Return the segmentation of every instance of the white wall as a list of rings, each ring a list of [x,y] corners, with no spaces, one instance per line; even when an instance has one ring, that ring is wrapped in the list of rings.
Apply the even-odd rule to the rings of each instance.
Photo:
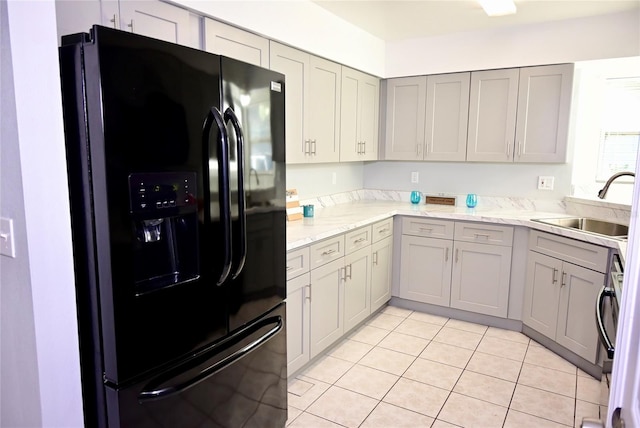
[[[15,95],[15,121],[17,133],[9,134],[9,141],[19,155],[24,207],[24,223],[16,232],[27,234],[17,238],[24,245],[19,252],[22,262],[28,264],[33,308],[33,325],[35,329],[36,373],[23,372],[23,367],[14,375],[32,381],[37,374],[39,395],[17,403],[16,412],[33,412],[36,419],[38,411],[31,408],[39,401],[42,427],[82,427],[83,422],[72,249],[60,87],[57,42],[55,6],[53,0],[29,1],[8,0],[7,5],[13,79]],[[20,206],[12,206],[19,200],[13,199],[8,209],[21,217]],[[24,309],[26,317],[30,309],[27,300],[19,303],[19,310]],[[18,322],[19,318],[11,317],[10,322]],[[3,167],[2,176],[4,182],[6,172]],[[5,378],[3,373],[3,390]]]
[[[287,165],[287,189],[296,188],[301,200],[361,189],[364,187],[363,176],[363,162],[353,162],[351,163],[335,163],[300,165]],[[332,181],[335,173],[335,185]]]
[[[25,218],[16,115],[7,9],[7,2],[1,1],[0,7],[0,134],[0,216],[13,219],[14,223],[16,258],[0,256],[0,427],[35,427],[41,425],[40,395],[36,348],[36,342],[31,285],[27,247]]]
[[[490,31],[482,31],[402,41],[388,44],[386,48],[386,77],[393,77],[510,67],[571,62],[610,58],[635,56],[640,55],[640,13],[623,12],[616,14],[522,26]]]
[[[172,2],[217,19],[275,40],[377,76],[383,77],[385,73],[385,45],[384,41],[337,17],[319,6],[308,0],[230,1],[172,0]]]
[[[537,164],[462,163],[436,162],[408,162],[386,161],[367,163],[364,168],[364,187],[371,189],[398,190],[418,190],[430,194],[458,194],[475,193],[481,196],[493,196],[518,197],[536,199],[561,199],[570,193],[571,183],[571,164],[555,164],[551,165]],[[554,191],[537,190],[537,180],[539,175],[555,176]],[[411,171],[419,172],[419,184],[411,183]]]

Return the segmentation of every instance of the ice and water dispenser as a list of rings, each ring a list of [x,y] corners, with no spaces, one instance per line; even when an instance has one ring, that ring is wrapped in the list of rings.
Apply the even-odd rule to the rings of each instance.
[[[138,295],[197,279],[199,275],[198,258],[198,218],[196,194],[196,174],[191,172],[169,172],[167,173],[134,173],[129,176],[130,209],[135,237],[133,241],[135,290]]]

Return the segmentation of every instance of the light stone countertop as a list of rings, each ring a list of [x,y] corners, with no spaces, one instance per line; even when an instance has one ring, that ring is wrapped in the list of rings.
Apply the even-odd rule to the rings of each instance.
[[[359,200],[322,208],[317,206],[313,217],[287,223],[287,252],[302,247],[396,215],[411,216],[418,216],[448,220],[474,221],[515,226],[522,226],[616,249],[624,256],[627,242],[607,237],[532,221],[532,219],[567,217],[574,217],[570,215],[538,211],[494,208],[485,209],[421,204],[415,205],[405,202],[370,200]]]

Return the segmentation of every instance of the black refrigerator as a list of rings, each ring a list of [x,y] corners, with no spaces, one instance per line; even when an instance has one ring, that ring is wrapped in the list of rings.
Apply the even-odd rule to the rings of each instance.
[[[89,32],[64,36],[60,50],[63,104],[69,180],[85,423],[87,427],[283,427],[287,419],[285,303],[285,204],[284,75],[222,56],[96,25]]]

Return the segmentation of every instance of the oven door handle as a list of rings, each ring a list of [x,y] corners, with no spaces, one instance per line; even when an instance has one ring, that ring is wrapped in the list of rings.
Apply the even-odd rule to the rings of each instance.
[[[609,287],[603,286],[598,295],[596,307],[596,321],[600,340],[606,349],[608,359],[613,359],[615,349],[606,330],[603,320],[603,315],[605,299],[608,297],[614,297],[615,293],[614,289]]]

